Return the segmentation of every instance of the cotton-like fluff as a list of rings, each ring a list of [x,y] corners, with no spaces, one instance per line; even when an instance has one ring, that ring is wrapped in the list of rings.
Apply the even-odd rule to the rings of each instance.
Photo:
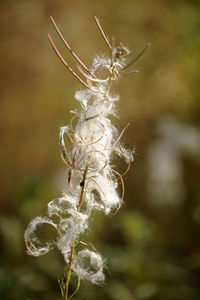
[[[79,252],[78,251],[77,258],[74,260],[73,265],[73,269],[76,274],[82,279],[88,280],[92,282],[93,283],[98,284],[104,281],[105,275],[104,277],[103,270],[104,262],[100,254],[97,253],[93,251],[87,250],[89,249],[85,249]]]
[[[81,111],[71,111],[73,116],[68,125],[60,128],[60,133],[59,140],[62,158],[67,166],[67,174],[66,187],[63,196],[49,202],[48,209],[46,217],[36,217],[29,225],[24,235],[29,254],[37,256],[45,254],[54,247],[57,247],[62,253],[66,262],[78,277],[89,280],[93,283],[100,284],[104,279],[103,268],[104,262],[100,254],[87,249],[77,252],[75,248],[78,244],[80,235],[88,228],[88,220],[92,211],[97,210],[103,211],[105,214],[114,213],[119,209],[122,203],[123,193],[123,176],[129,168],[130,162],[133,159],[132,152],[125,150],[120,143],[120,139],[125,129],[119,135],[117,130],[111,122],[110,116],[116,117],[115,102],[119,100],[119,96],[111,94],[110,90],[113,82],[119,79],[121,69],[125,66],[126,62],[125,56],[130,52],[122,44],[120,47],[112,48],[112,59],[108,58],[95,56],[89,75],[80,69],[81,73],[85,77],[87,89],[80,90],[75,93],[75,99],[80,103]],[[53,226],[57,233],[53,240],[47,241],[40,240],[38,236],[37,228],[45,224]],[[122,175],[112,168],[112,156],[113,154],[125,159],[128,165],[127,169]],[[119,195],[117,189],[120,182],[122,189],[122,196]],[[101,72],[104,78],[99,78]]]
[[[44,241],[39,239],[36,234],[37,229],[42,225],[47,224],[53,226],[53,228],[57,230],[57,226],[53,221],[46,217],[36,217],[35,219],[30,222],[24,234],[25,241],[27,249],[28,254],[35,256],[38,256],[43,255],[49,252],[53,247],[53,242],[51,241]]]

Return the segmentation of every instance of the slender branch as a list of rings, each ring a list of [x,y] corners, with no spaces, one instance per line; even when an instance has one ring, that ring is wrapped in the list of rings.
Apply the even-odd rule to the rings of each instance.
[[[108,46],[110,49],[111,51],[112,49],[112,47],[109,41],[107,36],[105,34],[103,30],[97,17],[95,16],[94,18],[99,30],[100,30],[101,33]]]
[[[140,71],[136,70],[131,70],[133,71],[130,71],[123,75],[125,77],[133,73],[138,73]]]
[[[78,212],[80,212],[82,206],[83,200],[84,190],[86,177],[88,172],[88,166],[87,164],[83,175],[83,179],[81,183],[80,184],[82,188],[81,191],[80,199],[77,209]]]
[[[68,300],[69,288],[69,284],[71,276],[72,266],[72,265],[74,258],[74,252],[76,244],[76,243],[75,239],[74,239],[71,246],[70,258],[69,259],[68,269],[66,275],[65,295],[65,300]],[[80,184],[81,186],[81,190],[80,199],[77,207],[77,211],[80,212],[83,202],[84,191],[86,178],[88,171],[88,167],[86,164],[85,172],[84,170],[83,178]]]
[[[67,68],[79,81],[80,82],[87,88],[89,89],[89,86],[76,74],[64,59],[59,52],[52,39],[50,35],[51,34],[48,34],[48,38],[54,50],[62,62]]]
[[[72,243],[71,248],[70,257],[68,266],[68,270],[66,276],[67,277],[65,289],[65,300],[69,299],[68,298],[69,288],[69,284],[71,276],[72,262],[73,264],[74,257],[75,241],[75,239]]]
[[[138,55],[128,64],[121,70],[123,70],[127,69],[129,67],[139,59],[147,50],[151,45],[151,43],[148,43]]]
[[[74,57],[87,72],[95,78],[95,75],[91,73],[87,66],[85,65],[72,49],[71,47],[64,38],[52,16],[50,16],[50,18],[56,31],[67,48],[71,53]]]

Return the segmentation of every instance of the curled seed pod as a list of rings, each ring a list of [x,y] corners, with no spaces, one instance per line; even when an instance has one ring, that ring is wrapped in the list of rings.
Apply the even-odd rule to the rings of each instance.
[[[74,261],[73,264],[73,271],[82,279],[88,280],[92,282],[92,283],[99,284],[103,282],[105,277],[104,278],[103,269],[104,263],[102,259],[101,255],[93,251],[87,250],[89,249],[85,249],[79,252],[78,251],[77,257]]]
[[[47,253],[52,249],[54,245],[54,241],[43,241],[45,240],[39,238],[36,233],[37,229],[43,225],[47,224],[53,226],[53,228],[57,230],[57,225],[51,220],[45,217],[36,217],[35,219],[30,222],[24,234],[25,242],[27,249],[28,254],[35,256],[38,256],[43,255]]]

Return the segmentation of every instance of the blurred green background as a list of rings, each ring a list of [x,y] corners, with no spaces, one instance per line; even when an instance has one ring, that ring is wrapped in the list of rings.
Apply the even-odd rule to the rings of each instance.
[[[150,41],[153,47],[132,67],[140,71],[121,80],[114,87],[114,91],[120,94],[121,100],[117,105],[121,119],[115,122],[121,131],[126,124],[131,123],[122,139],[128,148],[135,148],[135,160],[130,171],[125,178],[125,204],[115,217],[105,216],[100,212],[92,215],[90,228],[82,239],[95,247],[107,260],[106,281],[102,288],[82,281],[79,293],[73,298],[79,300],[98,300],[102,299],[115,300],[200,300],[200,110],[199,87],[200,35],[200,2],[193,0],[162,1],[158,0],[139,1],[125,0],[87,0],[83,1],[23,0],[14,1],[2,0],[0,4],[0,28],[1,44],[0,48],[1,98],[0,126],[1,138],[0,158],[2,172],[0,186],[1,199],[0,206],[0,298],[7,300],[54,300],[61,299],[57,279],[63,273],[64,261],[58,251],[54,250],[42,257],[36,258],[27,255],[24,244],[23,233],[30,220],[39,215],[45,214],[47,203],[60,195],[65,184],[66,170],[60,157],[58,141],[59,128],[67,123],[71,117],[69,111],[78,108],[78,104],[74,99],[74,92],[81,88],[80,84],[64,67],[58,60],[47,39],[47,33],[51,33],[56,43],[68,62],[75,68],[76,62],[64,48],[54,30],[49,18],[52,15],[68,41],[86,64],[90,65],[94,54],[107,53],[107,48],[99,33],[92,16],[98,16],[104,29],[109,37],[115,36],[117,43],[122,42],[131,48],[133,58]],[[125,167],[122,163],[116,162],[119,170]]]

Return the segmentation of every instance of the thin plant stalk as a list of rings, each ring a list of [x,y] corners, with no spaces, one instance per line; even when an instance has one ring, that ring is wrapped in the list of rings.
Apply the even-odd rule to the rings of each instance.
[[[65,294],[65,300],[68,300],[69,289],[69,285],[71,277],[72,265],[74,258],[74,252],[76,244],[76,240],[74,239],[71,246],[71,249],[69,261],[67,268],[66,277]],[[81,191],[79,203],[77,207],[77,211],[81,212],[81,208],[83,203],[84,191],[86,178],[88,171],[88,167],[87,164],[83,175],[83,179],[81,183],[80,182],[81,187]]]

